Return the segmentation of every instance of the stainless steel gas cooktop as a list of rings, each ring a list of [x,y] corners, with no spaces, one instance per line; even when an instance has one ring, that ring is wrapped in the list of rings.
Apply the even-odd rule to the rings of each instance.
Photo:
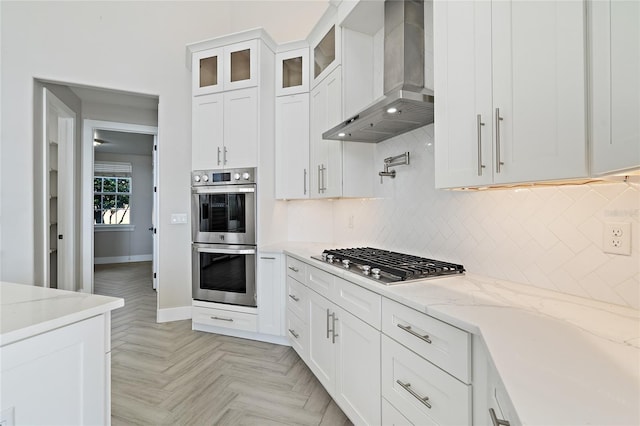
[[[379,282],[387,285],[401,283],[412,280],[423,279],[458,274],[462,274],[466,271],[463,266],[456,264],[400,253],[369,247],[359,248],[337,249],[324,250],[320,256],[312,256],[312,258],[332,265],[339,268],[348,270],[356,274]]]

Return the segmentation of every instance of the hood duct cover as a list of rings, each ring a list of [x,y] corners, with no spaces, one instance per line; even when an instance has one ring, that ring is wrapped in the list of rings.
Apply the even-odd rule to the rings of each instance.
[[[424,4],[422,0],[386,0],[384,6],[384,96],[353,117],[323,133],[323,139],[352,141],[376,143],[432,123],[434,119],[434,100],[433,93],[424,87],[424,60],[425,56],[424,33]]]

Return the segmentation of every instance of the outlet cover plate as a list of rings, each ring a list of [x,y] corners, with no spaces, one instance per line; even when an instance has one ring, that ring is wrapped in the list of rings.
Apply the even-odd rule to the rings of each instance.
[[[604,224],[603,239],[603,251],[607,253],[625,255],[631,255],[631,223],[608,222]]]

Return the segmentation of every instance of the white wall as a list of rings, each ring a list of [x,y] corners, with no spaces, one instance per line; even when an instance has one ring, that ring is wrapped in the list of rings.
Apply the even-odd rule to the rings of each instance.
[[[185,44],[262,25],[279,43],[304,38],[329,4],[324,1],[239,2],[235,1],[192,2],[0,2],[1,80],[1,180],[2,202],[0,213],[2,229],[0,239],[2,269],[0,279],[33,284],[34,253],[33,154],[33,78],[155,95],[159,96],[158,122],[159,132],[159,275],[160,279],[159,308],[167,308],[190,305],[190,233],[188,227],[168,226],[170,213],[189,211],[189,189],[191,117],[190,73],[185,65]]]
[[[102,230],[94,232],[94,256],[96,263],[104,263],[111,258],[126,258],[121,261],[131,257],[138,259],[145,257],[151,258],[153,252],[152,241],[152,234],[148,229],[152,223],[153,191],[152,166],[152,155],[131,155],[100,153],[95,153],[95,161],[104,161],[127,162],[132,163],[132,192],[130,198],[131,211],[130,216],[131,225],[135,226],[134,231],[106,231]],[[150,151],[152,146],[152,137],[149,146]]]
[[[396,179],[385,178],[384,183],[377,186],[377,199],[359,200],[339,200],[325,203],[324,217],[333,217],[333,229],[328,233],[336,246],[352,246],[364,244],[460,263],[470,272],[622,305],[640,308],[640,184],[616,183],[541,187],[471,192],[434,190],[433,124],[376,145],[376,163],[381,171],[384,158],[410,151],[411,165],[397,167]],[[632,226],[632,256],[606,254],[602,252],[603,222],[630,222]],[[316,231],[317,224],[322,222],[318,215],[304,216],[299,212],[306,210],[306,202],[289,202],[289,210],[297,211],[295,225],[290,224],[289,232],[302,232],[325,241]],[[349,227],[349,216],[353,216],[353,228]]]

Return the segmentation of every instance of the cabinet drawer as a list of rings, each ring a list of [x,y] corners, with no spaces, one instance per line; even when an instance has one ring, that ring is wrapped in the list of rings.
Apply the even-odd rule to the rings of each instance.
[[[412,424],[429,425],[471,425],[471,386],[461,382],[388,337],[383,335],[382,340],[382,395],[406,417]]]
[[[307,266],[307,278],[305,282],[309,288],[329,299],[333,299],[334,290],[336,277],[331,274],[311,266]]]
[[[287,284],[287,290],[286,307],[306,322],[308,315],[308,291],[305,286],[294,279],[289,275],[286,280]]]
[[[335,296],[332,300],[347,311],[372,326],[378,330],[381,328],[381,303],[382,297],[378,294],[372,292],[340,278],[334,278],[335,286]]]
[[[470,334],[453,326],[388,299],[383,299],[382,306],[382,331],[386,334],[449,373],[466,383],[471,383],[471,359],[470,355],[471,341]]]
[[[287,309],[286,316],[286,332],[292,347],[305,362],[306,364],[308,357],[308,349],[309,345],[308,341],[309,337],[309,329],[306,321],[304,321],[297,316],[291,309]]]
[[[286,262],[286,267],[287,275],[294,278],[303,284],[305,282],[306,272],[306,264],[294,258],[288,256]]]
[[[192,321],[196,323],[226,328],[253,332],[257,332],[257,315],[249,313],[230,311],[221,309],[209,308],[194,306],[192,313]]]

